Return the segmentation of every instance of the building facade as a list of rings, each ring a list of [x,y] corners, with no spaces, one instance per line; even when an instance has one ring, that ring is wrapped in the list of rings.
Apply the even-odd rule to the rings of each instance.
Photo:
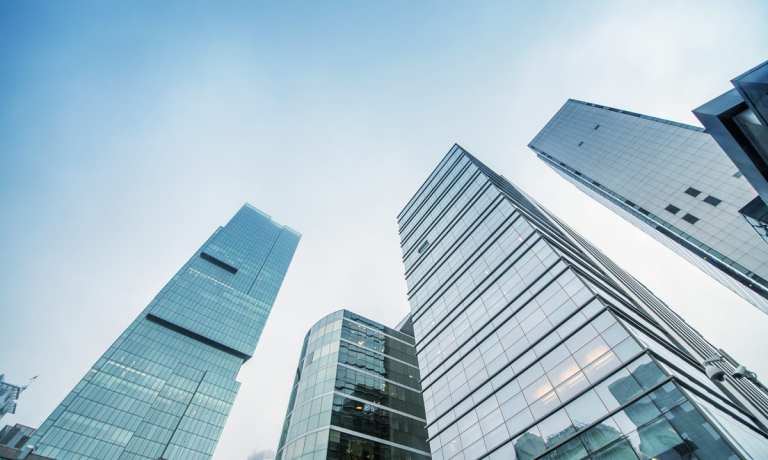
[[[398,220],[432,458],[439,459],[649,459],[706,459],[768,458],[768,398],[752,382],[732,376],[736,363],[710,344],[653,294],[551,214],[456,144],[401,211]],[[719,382],[710,381],[705,369],[713,370]]]
[[[185,264],[94,365],[34,434],[27,445],[39,454],[63,460],[68,459],[207,459],[211,457],[239,387],[236,377],[241,366],[252,356],[300,237],[298,233],[273,221],[269,216],[246,203],[224,227],[220,227]]]
[[[743,211],[758,198],[758,194],[712,137],[701,128],[580,101],[569,100],[536,136],[529,145],[546,164],[586,193],[670,248],[716,280],[768,314],[768,235],[751,221]]]
[[[31,427],[19,424],[12,425],[6,425],[0,432],[0,445],[6,446],[12,448],[22,448],[30,437],[34,433],[35,429]]]
[[[767,208],[768,198],[768,60],[732,80],[734,88],[697,108],[693,111],[699,120],[759,194],[763,202],[763,209]]]
[[[412,335],[402,332],[411,329],[408,320],[400,324],[400,330],[392,329],[346,310],[340,310],[323,318],[312,327],[305,338],[276,456],[277,460],[319,459],[358,460],[378,459],[389,460],[423,460],[429,458],[424,407],[419,384],[419,370]]]
[[[14,414],[17,406],[17,401],[21,393],[24,391],[25,387],[12,384],[5,381],[4,374],[0,374],[0,420],[7,414]]]

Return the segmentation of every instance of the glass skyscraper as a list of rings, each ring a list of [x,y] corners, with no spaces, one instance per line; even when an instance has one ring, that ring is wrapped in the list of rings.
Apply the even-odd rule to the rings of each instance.
[[[425,416],[413,336],[408,333],[411,328],[407,319],[395,330],[346,310],[340,310],[325,317],[312,326],[305,338],[278,448],[276,460],[317,460],[321,459],[348,460],[424,460],[429,458]]]
[[[398,221],[432,457],[436,459],[650,459],[768,459],[768,399],[753,382],[732,376],[736,362],[704,339],[657,297],[559,220],[456,144],[399,213]],[[709,380],[706,370],[722,382]]]
[[[712,137],[701,128],[580,101],[569,100],[536,136],[529,145],[546,164],[586,193],[670,248],[718,281],[763,311],[768,314],[768,233],[751,218],[750,203],[762,203],[756,191]]]
[[[236,377],[241,366],[252,356],[299,240],[300,235],[246,203],[225,226],[218,229],[189,260],[102,356],[34,434],[27,445],[35,447],[37,453],[58,459],[173,459],[196,460],[211,457],[239,387]]]
[[[0,374],[0,418],[1,420],[5,414],[14,414],[17,406],[17,400],[26,387],[16,385],[6,382],[4,374]]]

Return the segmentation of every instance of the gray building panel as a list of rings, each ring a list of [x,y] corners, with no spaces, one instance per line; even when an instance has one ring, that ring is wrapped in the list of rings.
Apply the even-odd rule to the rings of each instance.
[[[529,145],[549,166],[591,196],[615,210],[620,208],[622,217],[631,216],[631,222],[693,263],[702,270],[762,310],[768,313],[768,243],[741,211],[758,194],[709,134],[700,128],[570,99],[532,141]]]

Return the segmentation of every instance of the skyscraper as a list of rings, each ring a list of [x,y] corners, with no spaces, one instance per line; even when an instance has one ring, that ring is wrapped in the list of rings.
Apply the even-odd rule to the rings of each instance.
[[[768,314],[768,234],[749,221],[743,210],[758,197],[757,193],[711,136],[701,128],[575,100],[569,100],[536,136],[529,145],[545,163],[582,190],[626,219]]]
[[[5,381],[4,374],[0,374],[0,418],[1,420],[5,414],[14,414],[17,406],[17,400],[26,387],[11,384]]]
[[[211,457],[239,387],[236,377],[241,366],[252,356],[300,237],[298,233],[276,222],[252,206],[246,203],[225,226],[218,229],[176,274],[94,365],[34,434],[27,445],[35,447],[37,453],[59,459],[207,459]]]
[[[753,382],[732,376],[736,363],[701,336],[642,285],[559,220],[459,146],[455,144],[399,214],[398,219],[432,458],[573,459],[697,458],[702,459],[768,458],[768,399]]]
[[[310,459],[350,459],[424,460],[429,458],[423,401],[420,390],[418,365],[408,319],[400,324],[397,331],[346,310],[340,310],[323,318],[314,325],[306,335],[300,358],[277,453],[277,460]]]

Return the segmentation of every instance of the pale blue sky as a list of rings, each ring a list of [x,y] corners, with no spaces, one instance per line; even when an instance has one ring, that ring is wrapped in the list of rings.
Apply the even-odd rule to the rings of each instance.
[[[768,5],[764,2],[337,2],[33,2],[0,2],[0,203],[2,207],[0,289],[3,323],[0,371],[16,382],[41,373],[40,379],[20,400],[18,414],[3,421],[38,425],[113,340],[207,236],[247,201],[303,233],[303,238],[257,352],[240,374],[243,386],[217,451],[216,459],[245,459],[250,452],[276,446],[303,335],[317,318],[342,306],[392,325],[408,311],[394,216],[450,146],[457,141],[563,218],[671,304],[711,340],[768,377],[768,365],[758,351],[767,349],[768,318],[587,197],[546,168],[525,146],[568,96],[694,124],[690,110],[729,87],[728,80],[768,57]]]

